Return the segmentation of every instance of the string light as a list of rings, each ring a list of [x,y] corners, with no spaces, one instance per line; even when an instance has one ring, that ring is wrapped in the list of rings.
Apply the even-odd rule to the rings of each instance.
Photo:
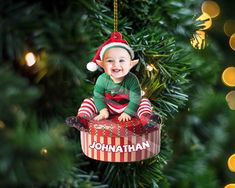
[[[151,72],[153,70],[153,66],[151,65],[147,65],[146,69]]]
[[[142,91],[141,89],[141,96],[144,96],[146,94],[147,88],[146,86]]]
[[[35,55],[31,52],[30,52],[26,54],[25,57],[26,63],[29,67],[34,65],[36,63],[36,59]]]
[[[235,91],[230,91],[226,96],[226,100],[230,109],[233,110],[235,110]]]
[[[225,85],[232,87],[235,86],[235,67],[229,67],[225,69],[222,74],[222,81],[223,81]]]
[[[233,34],[232,34],[229,40],[229,44],[233,51],[234,50],[235,52],[235,33]]]
[[[201,7],[202,12],[208,14],[211,18],[215,18],[216,17],[220,14],[220,8],[218,4],[214,1],[204,1]]]
[[[196,31],[196,34],[194,34],[192,39],[190,41],[192,46],[197,49],[204,49],[205,47],[205,32],[203,31]]]
[[[234,32],[235,34],[235,21],[233,20],[228,20],[224,23],[223,30],[224,28],[224,32],[227,36],[231,36]]]
[[[43,156],[47,156],[48,152],[49,151],[45,148],[43,148],[40,150],[40,154]]]
[[[141,96],[144,96],[145,95],[145,91],[143,90],[141,90]]]
[[[201,30],[205,30],[209,29],[212,25],[212,20],[210,16],[211,15],[206,14],[208,13],[204,13],[195,20],[200,21],[204,22],[198,26],[200,26],[203,27],[199,29]]]

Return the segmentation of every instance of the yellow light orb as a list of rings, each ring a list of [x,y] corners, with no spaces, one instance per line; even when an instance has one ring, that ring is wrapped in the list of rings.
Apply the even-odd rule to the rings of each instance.
[[[212,18],[213,18],[217,17],[220,13],[220,8],[218,4],[214,1],[204,1],[201,8],[202,12],[207,14]]]
[[[154,68],[150,65],[147,65],[146,69],[151,72],[153,69]]]
[[[235,154],[234,154],[230,156],[227,163],[228,163],[228,167],[230,171],[235,172]]]
[[[205,40],[205,32],[203,31],[196,31],[196,34],[194,34],[192,39],[190,41],[192,46],[197,49],[204,49],[205,47],[205,43],[206,45]]]
[[[204,22],[203,23],[199,25],[201,27],[203,27],[199,29],[201,30],[205,30],[209,29],[212,25],[212,21],[211,17],[206,13],[204,13],[195,20],[200,21]]]
[[[46,156],[48,154],[48,150],[46,148],[42,148],[40,151],[40,154],[44,156]]]
[[[231,36],[234,32],[235,34],[235,20],[228,20],[224,23],[223,30],[224,28],[224,32],[227,36]]]
[[[235,184],[229,184],[224,187],[225,188],[235,188]]]
[[[235,52],[235,33],[233,34],[232,34],[229,40],[229,44],[233,51],[234,50]]]
[[[26,54],[25,57],[26,63],[29,67],[34,65],[36,63],[36,59],[35,55],[31,52],[30,52]]]
[[[230,109],[233,110],[235,110],[235,91],[230,91],[226,96],[226,100]]]
[[[225,85],[232,87],[235,86],[235,67],[229,67],[225,69],[222,74],[222,81],[223,81]]]

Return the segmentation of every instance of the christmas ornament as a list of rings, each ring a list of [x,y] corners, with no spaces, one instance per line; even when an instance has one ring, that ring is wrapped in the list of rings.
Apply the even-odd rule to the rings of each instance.
[[[100,46],[91,62],[87,64],[87,69],[94,72],[99,66],[104,69],[104,73],[99,76],[94,87],[93,97],[85,99],[79,108],[77,116],[67,117],[66,124],[80,130],[81,136],[81,143],[84,154],[93,159],[111,162],[131,162],[146,159],[159,153],[160,147],[161,120],[159,116],[153,113],[150,101],[146,98],[142,98],[140,85],[136,76],[130,72],[131,68],[135,66],[140,60],[134,58],[134,51],[122,37],[121,33],[117,31],[117,0],[114,1],[114,31],[106,41]]]
[[[82,149],[85,155],[91,158],[102,161],[115,162],[129,162],[142,160],[154,156],[160,152],[160,125],[153,128],[144,129],[139,119],[133,118],[129,121],[125,122],[121,122],[118,120],[118,116],[112,116],[111,119],[98,121],[92,120],[89,121],[89,129],[86,131],[81,131],[81,141]]]

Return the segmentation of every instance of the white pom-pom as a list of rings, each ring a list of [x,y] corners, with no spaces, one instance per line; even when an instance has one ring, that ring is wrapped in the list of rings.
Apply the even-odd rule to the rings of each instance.
[[[97,64],[93,62],[89,62],[86,67],[87,67],[88,70],[92,72],[96,71],[98,69],[98,65]]]

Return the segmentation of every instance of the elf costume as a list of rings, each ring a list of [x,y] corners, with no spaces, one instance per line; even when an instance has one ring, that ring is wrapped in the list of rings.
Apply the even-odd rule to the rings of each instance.
[[[94,98],[95,105],[99,111],[103,109],[108,107],[109,111],[113,114],[117,113],[118,114],[124,112],[132,116],[134,116],[140,103],[141,97],[141,90],[138,79],[137,78],[134,74],[129,72],[125,77],[125,79],[120,83],[114,83],[110,76],[105,73],[98,77],[94,90],[94,95],[93,100]]]
[[[123,82],[117,83],[113,82],[112,78],[108,74],[104,73],[98,77],[96,84],[94,89],[93,98],[89,98],[84,100],[79,109],[76,117],[70,117],[66,119],[66,124],[74,127],[80,130],[87,130],[88,126],[88,121],[98,114],[99,111],[105,108],[107,108],[110,114],[117,114],[119,115],[124,112],[132,117],[137,116],[142,124],[144,128],[160,126],[161,120],[159,116],[152,114],[152,110],[150,102],[148,99],[141,99],[141,88],[139,82],[137,78],[134,74],[129,72],[124,78]],[[103,60],[105,52],[112,48],[122,48],[126,50],[129,54],[132,60],[134,57],[134,52],[130,46],[128,45],[127,41],[122,39],[122,35],[118,32],[113,32],[109,39],[100,46],[92,62],[88,63],[87,68],[88,70],[93,71],[97,70],[98,66],[95,60]]]

